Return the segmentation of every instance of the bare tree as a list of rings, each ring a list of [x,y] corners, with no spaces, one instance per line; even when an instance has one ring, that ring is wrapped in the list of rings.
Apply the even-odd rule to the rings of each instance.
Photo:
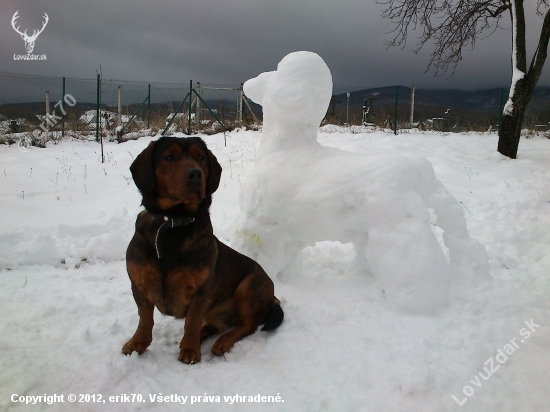
[[[509,14],[512,24],[512,78],[509,97],[503,111],[503,116],[499,134],[498,151],[511,158],[516,158],[525,111],[534,91],[546,59],[550,35],[550,25],[549,0],[537,0],[536,14],[544,18],[538,45],[528,68],[526,49],[526,29],[524,0],[377,0],[385,6],[383,16],[395,22],[396,26],[392,32],[394,36],[387,45],[405,47],[409,31],[422,27],[423,31],[414,51],[418,52],[427,43],[433,43],[435,47],[428,64],[427,71],[434,68],[436,76],[450,71],[452,75],[461,59],[463,48],[473,48],[482,34],[490,35],[499,28],[504,15]]]

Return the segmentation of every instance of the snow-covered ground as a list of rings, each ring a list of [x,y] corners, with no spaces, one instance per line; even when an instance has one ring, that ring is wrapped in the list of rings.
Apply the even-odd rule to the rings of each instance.
[[[143,356],[124,357],[119,351],[137,327],[138,317],[125,268],[124,255],[141,202],[127,167],[152,138],[105,145],[107,162],[102,164],[98,143],[68,142],[23,152],[15,145],[0,148],[0,410],[19,411],[110,410],[285,411],[550,411],[550,140],[542,138],[521,140],[518,160],[510,160],[496,153],[497,137],[493,134],[447,134],[328,133],[320,131],[319,143],[360,154],[386,152],[396,145],[425,157],[432,163],[437,177],[463,205],[470,235],[484,244],[489,258],[491,280],[467,285],[453,279],[450,304],[435,316],[415,316],[396,312],[389,306],[378,281],[358,271],[352,245],[326,241],[304,250],[303,276],[284,283],[274,279],[285,313],[285,322],[273,333],[259,332],[236,344],[222,359],[208,353],[214,339],[204,342],[202,363],[190,367],[177,361],[178,344],[183,332],[183,323],[156,313],[153,343]],[[220,187],[213,198],[212,219],[217,236],[230,244],[239,210],[239,191],[253,166],[262,133],[242,130],[229,133],[225,147],[223,134],[203,137],[224,168]],[[40,396],[62,394],[64,403],[25,405],[23,396]],[[150,398],[172,396],[169,403]],[[70,393],[77,396],[75,404],[68,401]]]

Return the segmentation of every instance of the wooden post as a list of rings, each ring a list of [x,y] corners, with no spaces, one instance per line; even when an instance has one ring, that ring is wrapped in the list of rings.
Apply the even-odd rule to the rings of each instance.
[[[118,109],[117,122],[117,126],[121,126],[122,124],[121,118],[122,110],[122,87],[120,84],[118,87]]]
[[[239,94],[237,104],[237,110],[238,120],[239,124],[242,124],[243,116],[243,94],[244,96],[243,89],[243,83],[241,83],[239,90]]]

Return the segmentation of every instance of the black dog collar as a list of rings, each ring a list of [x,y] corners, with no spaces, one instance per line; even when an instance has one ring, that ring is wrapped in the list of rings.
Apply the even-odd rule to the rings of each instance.
[[[158,239],[161,234],[172,228],[183,226],[186,226],[190,224],[195,221],[195,218],[193,217],[186,216],[178,218],[171,218],[167,216],[163,217],[164,222],[160,226],[157,232],[155,239],[155,247],[158,259],[162,258],[161,257],[160,252],[158,248]]]

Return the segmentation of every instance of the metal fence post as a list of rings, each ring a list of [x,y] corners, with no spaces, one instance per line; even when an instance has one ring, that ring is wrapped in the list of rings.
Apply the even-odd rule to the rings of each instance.
[[[150,100],[151,94],[151,84],[148,84],[148,111],[147,126],[148,130],[150,126],[151,102],[151,98]]]
[[[66,86],[65,81],[65,77],[63,77],[62,80],[62,102],[65,102],[65,96],[66,92],[65,87]],[[65,116],[65,111],[66,110],[62,110],[61,115],[62,113],[62,137],[64,137]]]
[[[415,90],[415,86],[413,83],[411,90],[411,102],[410,121],[410,128],[413,128],[414,118],[414,108]]]
[[[196,101],[196,105],[195,124],[196,130],[200,130],[202,126],[201,121],[201,99],[197,97]],[[198,92],[195,93],[199,96],[201,96],[202,91],[201,90],[201,83],[197,81],[197,88]]]
[[[46,126],[48,134],[50,130],[50,122],[49,118],[50,108],[50,95],[49,91],[46,91],[45,95],[46,113]]]
[[[400,86],[396,86],[395,104],[394,119],[394,134],[397,135],[397,123],[398,105],[398,87]]]
[[[349,102],[350,92],[348,92],[346,93],[347,97],[346,112],[346,121],[344,125],[345,127],[349,127],[350,126],[349,121]]]
[[[99,142],[99,132],[100,102],[100,74],[97,74],[96,96],[96,141]]]
[[[102,135],[100,138],[99,134],[100,116],[101,93],[101,75],[97,73],[97,96],[96,119],[96,139],[101,145],[101,153],[102,163],[104,163],[104,155],[103,142]]]
[[[188,129],[187,134],[190,135],[191,133],[191,118],[192,100],[192,96],[193,88],[192,86],[193,82],[194,81],[190,80],[190,89],[189,94],[190,98],[189,103],[188,122]]]

